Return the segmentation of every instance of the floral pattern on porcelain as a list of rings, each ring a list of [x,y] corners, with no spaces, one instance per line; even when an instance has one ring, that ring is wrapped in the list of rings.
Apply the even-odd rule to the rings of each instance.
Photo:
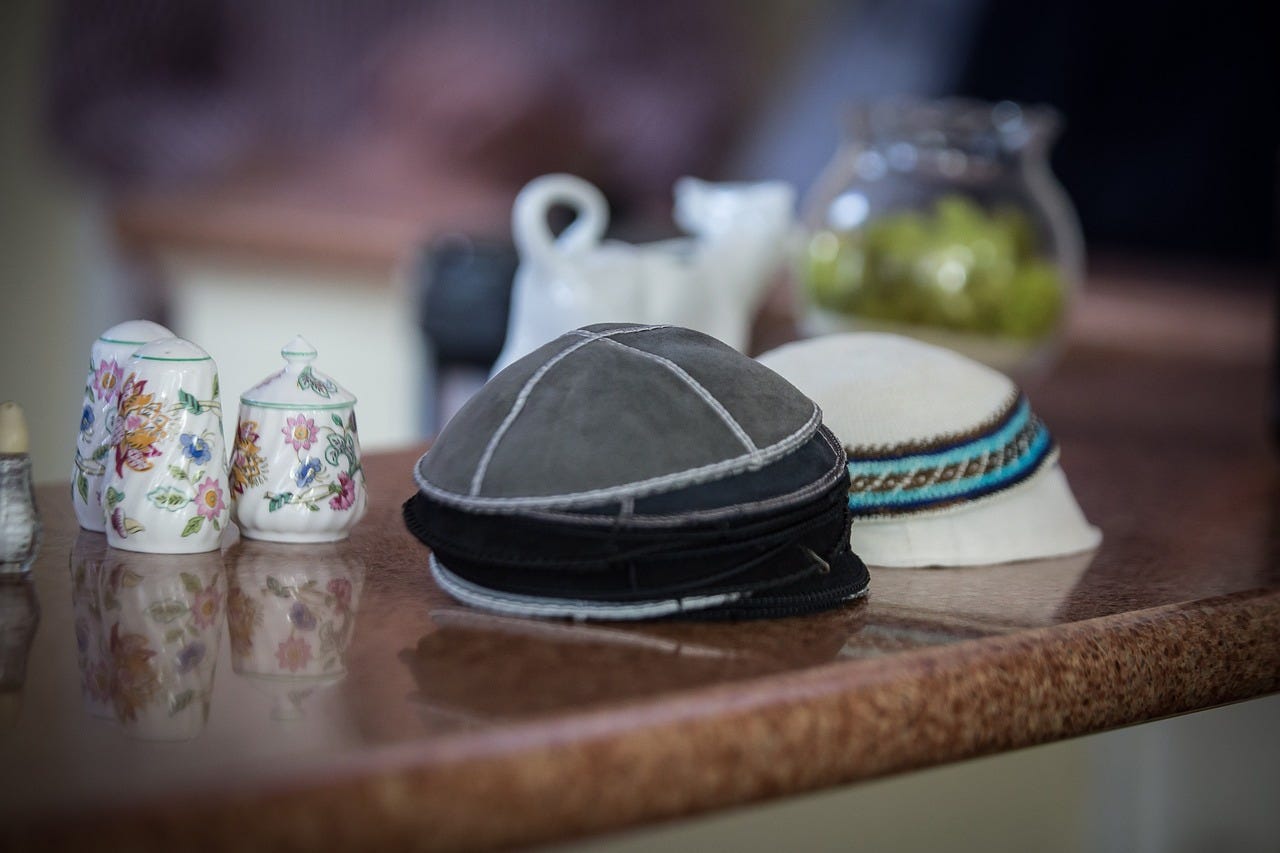
[[[242,421],[238,423],[231,461],[230,482],[235,495],[243,495],[247,489],[263,484],[266,476],[266,464],[258,443],[261,437],[258,432],[258,424],[253,421]]]
[[[147,381],[138,379],[135,374],[130,374],[122,392],[112,440],[114,447],[116,474],[122,476],[124,465],[137,472],[146,472],[153,468],[153,459],[162,453],[156,446],[166,436],[170,418],[162,411],[162,404],[154,399],[154,395],[144,393]]]
[[[73,504],[77,499],[87,506],[95,496],[100,501],[100,488],[91,496],[91,478],[99,483],[106,470],[105,459],[110,454],[117,401],[120,391],[119,385],[122,369],[115,358],[105,359],[95,363],[91,356],[84,394],[72,482]]]
[[[352,395],[310,366],[316,352],[302,338],[295,338],[282,351],[287,366],[243,395],[230,469],[232,515],[247,538],[292,542],[319,542],[343,539],[366,512],[367,498]]]
[[[316,376],[312,367],[308,366],[300,371],[296,385],[299,389],[312,392],[327,400],[339,391],[337,384],[332,379],[321,379]]]
[[[233,575],[228,624],[232,633],[233,665],[238,670],[264,674],[311,677],[345,674],[343,658],[354,628],[353,583],[348,577],[335,577],[322,584],[317,577],[280,576],[268,573],[259,587],[247,590],[236,585],[238,576]],[[263,632],[267,613],[272,617],[275,632]]]
[[[207,723],[226,598],[219,552],[190,556],[178,567],[164,557],[113,551],[97,581],[98,622],[105,641],[106,698],[115,720],[131,735],[142,739],[181,740],[197,736]],[[94,691],[102,686],[95,672]]]
[[[121,394],[115,428],[115,454],[103,500],[111,546],[132,550],[165,553],[191,553],[215,549],[229,518],[229,487],[222,447],[221,409],[216,365],[194,345],[174,339],[168,347],[182,353],[195,352],[204,357],[178,358],[160,356],[131,360]],[[192,362],[177,367],[165,362]]]
[[[172,336],[170,331],[156,324],[145,321],[130,321],[110,328],[95,341],[91,349],[82,400],[71,480],[72,503],[80,525],[88,530],[104,531],[106,520],[102,504],[103,484],[112,455],[119,399],[123,388],[125,364],[134,351],[148,341]]]
[[[234,671],[257,681],[279,681],[294,685],[332,683],[346,675],[346,653],[354,633],[357,609],[364,576],[363,565],[343,552],[342,546],[321,544],[305,548],[243,539],[228,554],[227,618]]]
[[[185,432],[178,435],[179,463],[167,465],[167,476],[159,480],[144,496],[151,505],[163,511],[190,515],[179,534],[185,538],[199,533],[206,521],[219,532],[226,520],[227,509],[222,484],[203,467],[213,459],[213,450],[219,443],[217,434],[207,428],[198,433]],[[199,401],[185,391],[180,391],[180,401],[170,406],[170,414],[166,414],[152,396],[144,393],[146,381],[138,381],[131,375],[126,385],[126,395],[121,401],[118,435],[115,452],[116,474],[122,476],[124,467],[141,474],[154,469],[153,459],[162,455],[158,445],[169,437],[167,428],[182,411],[221,412],[217,399]],[[135,519],[128,517],[116,506],[124,500],[126,494],[110,486],[104,501],[113,530],[122,538],[145,531],[145,526]]]
[[[345,423],[339,415],[331,414],[330,423],[317,427],[314,419],[303,413],[287,418],[281,431],[285,437],[285,445],[292,447],[296,455],[296,464],[289,466],[289,477],[297,490],[274,492],[268,491],[261,497],[268,502],[268,512],[276,512],[287,506],[301,506],[314,513],[325,500],[331,509],[337,512],[349,511],[355,504],[356,477],[364,478],[357,448],[355,416],[353,411]],[[323,454],[323,461],[307,452],[321,440],[323,434],[328,442]]]

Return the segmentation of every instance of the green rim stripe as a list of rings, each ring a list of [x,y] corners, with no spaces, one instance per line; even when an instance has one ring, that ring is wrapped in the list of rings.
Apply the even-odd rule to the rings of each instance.
[[[102,342],[126,345],[140,345],[151,342],[149,341],[137,341],[116,339],[104,337],[99,337],[98,340]]]
[[[242,396],[239,400],[243,405],[271,409],[290,410],[302,413],[309,411],[324,411],[348,408],[355,405],[356,400],[346,403],[336,403],[315,405],[260,402],[250,400]]]
[[[211,360],[211,356],[186,358],[168,357],[164,357],[144,355],[134,355],[140,360],[147,360],[165,362],[199,362]]]

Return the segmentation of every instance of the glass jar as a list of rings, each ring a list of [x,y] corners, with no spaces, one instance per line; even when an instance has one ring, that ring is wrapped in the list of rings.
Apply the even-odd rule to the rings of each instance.
[[[852,110],[844,141],[806,199],[804,213],[807,235],[800,271],[808,303],[804,328],[809,335],[852,330],[893,331],[949,347],[1026,381],[1049,366],[1083,275],[1083,244],[1079,222],[1067,196],[1049,169],[1048,152],[1061,122],[1051,108],[957,100],[931,102],[897,101],[857,106]]]

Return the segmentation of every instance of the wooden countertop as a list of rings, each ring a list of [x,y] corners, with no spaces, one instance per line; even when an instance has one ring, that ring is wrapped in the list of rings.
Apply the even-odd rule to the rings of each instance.
[[[231,545],[222,554],[151,562],[106,548],[102,536],[77,531],[64,488],[41,489],[38,498],[47,530],[31,584],[0,589],[7,644],[20,635],[8,627],[38,599],[39,620],[23,686],[0,695],[1,840],[65,846],[126,844],[135,849],[381,847],[484,848],[517,842],[546,842],[884,775],[1103,730],[1280,690],[1280,488],[1275,451],[1265,438],[1270,304],[1259,290],[1208,298],[1204,289],[1154,291],[1138,300],[1099,288],[1080,312],[1089,322],[1049,381],[1031,391],[1032,400],[1061,442],[1063,465],[1089,518],[1104,528],[1105,543],[1093,558],[961,570],[874,570],[869,600],[817,616],[740,624],[575,625],[487,616],[450,602],[428,578],[424,551],[404,530],[398,504],[411,493],[410,465],[418,449],[368,459],[371,513],[348,542],[336,546]],[[155,597],[181,598],[183,570],[227,596],[265,594],[275,584],[337,591],[353,583],[341,618],[354,620],[353,634],[329,630],[330,676],[264,678],[289,631],[285,610],[262,604],[260,622],[235,607],[231,629],[219,615],[205,653],[217,655],[205,722],[190,723],[191,707],[126,725],[127,698],[111,695],[99,677],[111,621],[144,618]],[[188,714],[188,724],[198,733],[183,742],[152,740],[172,730],[172,716]]]

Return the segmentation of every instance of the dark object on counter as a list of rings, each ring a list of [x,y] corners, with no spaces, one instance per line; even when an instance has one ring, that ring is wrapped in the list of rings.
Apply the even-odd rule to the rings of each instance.
[[[488,369],[495,361],[505,342],[512,285],[518,262],[516,251],[510,244],[479,242],[460,237],[445,238],[433,245],[425,255],[421,271],[423,292],[420,319],[422,328],[433,346],[438,366],[463,364]]]
[[[604,324],[571,331],[500,372],[455,416],[414,471],[421,491],[403,506],[407,527],[432,549],[431,570],[441,587],[462,602],[494,612],[589,619],[638,619],[687,614],[724,618],[792,615],[823,610],[867,592],[867,569],[849,547],[848,477],[843,449],[823,425],[817,406],[778,375],[709,336],[677,327]]]

